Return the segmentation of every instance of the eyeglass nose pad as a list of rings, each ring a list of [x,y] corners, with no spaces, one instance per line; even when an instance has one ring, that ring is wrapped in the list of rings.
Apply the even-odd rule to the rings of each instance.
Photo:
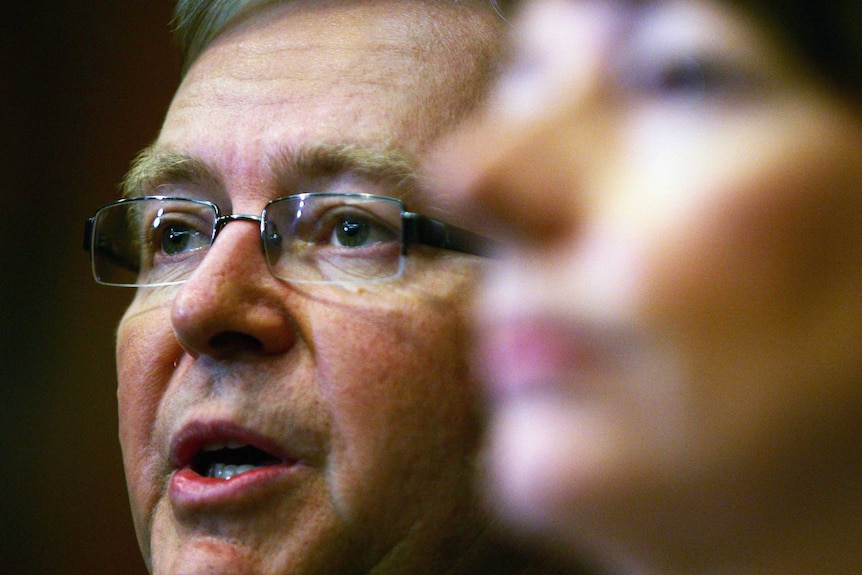
[[[220,216],[215,220],[213,228],[213,241],[227,224],[232,221],[229,216]]]

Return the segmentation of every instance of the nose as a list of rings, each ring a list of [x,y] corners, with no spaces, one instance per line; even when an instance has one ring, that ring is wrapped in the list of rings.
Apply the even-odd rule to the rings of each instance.
[[[528,125],[521,122],[511,123],[491,110],[487,115],[458,135],[453,147],[458,153],[444,169],[457,180],[451,184],[443,184],[450,195],[470,213],[476,214],[505,241],[544,241],[559,236],[576,223],[577,194],[582,184],[576,176],[572,142],[545,118]]]
[[[297,337],[294,316],[288,308],[289,287],[270,274],[261,246],[259,223],[242,218],[234,218],[232,225],[223,228],[201,263],[185,283],[181,285],[172,305],[171,320],[176,337],[185,351],[194,357],[205,356],[227,358],[245,353],[267,355],[283,353],[292,347]]]

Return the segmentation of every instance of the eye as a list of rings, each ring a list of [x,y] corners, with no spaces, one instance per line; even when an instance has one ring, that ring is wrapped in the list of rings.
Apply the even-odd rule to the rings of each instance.
[[[366,222],[355,219],[344,219],[337,224],[333,236],[339,245],[350,247],[363,246],[371,235],[372,230],[370,225]]]
[[[706,85],[705,70],[697,60],[692,57],[683,57],[664,66],[654,71],[654,76],[647,79],[647,87],[658,94],[682,97],[698,97],[703,95]]]
[[[161,251],[168,255],[174,255],[186,251],[198,249],[209,244],[209,238],[200,230],[193,229],[180,225],[169,225],[162,231]]]
[[[375,220],[371,217],[357,214],[345,214],[333,219],[333,231],[330,239],[334,245],[341,247],[356,248],[368,246],[383,242],[390,242],[398,239],[398,233],[389,226]]]
[[[706,87],[705,69],[699,61],[693,57],[687,56],[672,56],[654,59],[650,58],[629,63],[623,67],[621,75],[621,82],[625,90],[635,97],[687,99],[703,97]]]
[[[163,257],[171,257],[210,246],[212,232],[212,226],[193,214],[182,212],[168,212],[162,209],[153,219],[151,224],[150,251],[154,258]]]
[[[701,57],[678,55],[674,55],[636,62],[624,69],[622,75],[624,89],[634,97],[673,102],[695,101],[707,99],[725,101],[733,98],[738,99],[754,95],[763,82],[759,82],[756,74],[744,66],[719,56],[707,55]]]

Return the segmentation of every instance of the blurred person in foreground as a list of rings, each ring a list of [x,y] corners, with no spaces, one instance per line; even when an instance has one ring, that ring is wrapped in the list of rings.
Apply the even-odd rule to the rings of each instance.
[[[184,74],[155,143],[139,154],[124,182],[124,199],[100,208],[88,224],[87,240],[96,279],[103,284],[137,287],[136,296],[119,324],[117,343],[120,438],[137,535],[148,569],[155,574],[452,574],[546,573],[497,541],[472,489],[480,426],[475,387],[465,366],[462,308],[486,249],[483,239],[457,228],[426,195],[416,167],[433,140],[478,103],[495,60],[501,20],[485,1],[299,0],[291,1],[179,2],[176,21],[185,56]]]
[[[430,164],[443,201],[462,204],[465,216],[507,242],[477,304],[478,370],[486,378],[491,412],[488,496],[499,515],[524,538],[561,554],[587,554],[615,574],[862,574],[862,148],[862,5],[855,0],[734,2],[728,1],[648,1],[531,0],[499,4],[514,15],[509,59],[484,110]]]

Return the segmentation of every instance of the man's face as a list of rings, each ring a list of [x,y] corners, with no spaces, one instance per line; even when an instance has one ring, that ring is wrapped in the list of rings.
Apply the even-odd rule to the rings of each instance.
[[[136,529],[146,559],[153,573],[313,573],[440,572],[483,527],[469,491],[478,427],[472,389],[464,366],[461,304],[471,286],[476,258],[430,249],[412,249],[403,277],[387,282],[354,286],[290,284],[270,276],[256,223],[237,220],[225,228],[189,280],[180,286],[141,289],[119,325],[118,343],[120,434]],[[338,191],[401,196],[410,211],[428,211],[420,190],[391,184],[402,175],[392,164],[400,157],[420,158],[431,139],[464,111],[477,93],[478,55],[490,49],[481,38],[493,38],[494,14],[457,4],[382,2],[294,2],[256,14],[223,34],[197,59],[174,98],[157,142],[139,162],[132,185],[136,194],[180,195],[214,201],[224,213],[258,214],[269,199],[306,191]],[[230,480],[213,477],[227,470]]]

